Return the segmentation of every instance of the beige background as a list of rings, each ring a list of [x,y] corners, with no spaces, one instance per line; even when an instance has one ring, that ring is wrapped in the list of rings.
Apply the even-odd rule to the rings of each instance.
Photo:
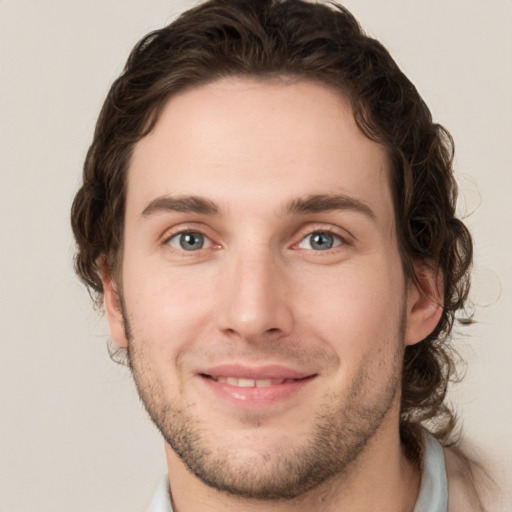
[[[191,1],[153,0],[0,0],[0,404],[0,512],[118,511],[131,512],[144,510],[165,467],[161,442],[140,406],[127,371],[110,362],[105,348],[106,322],[92,311],[87,294],[74,277],[71,264],[73,244],[69,226],[69,209],[99,109],[111,81],[117,76],[131,47],[143,34],[173,19]],[[368,31],[384,42],[428,102],[436,120],[449,127],[457,143],[457,168],[464,197],[460,211],[473,213],[468,220],[476,242],[475,296],[477,324],[458,342],[470,365],[465,382],[451,391],[468,434],[492,460],[496,472],[512,481],[512,342],[509,325],[512,314],[512,1],[508,0],[386,0],[353,0],[346,2]]]

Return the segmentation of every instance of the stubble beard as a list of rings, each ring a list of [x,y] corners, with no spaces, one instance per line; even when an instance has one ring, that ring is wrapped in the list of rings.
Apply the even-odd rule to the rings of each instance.
[[[146,410],[163,437],[191,472],[205,484],[219,491],[243,498],[258,500],[272,500],[293,499],[303,495],[335,476],[348,475],[356,466],[358,460],[368,444],[400,398],[401,378],[404,345],[405,317],[403,312],[399,327],[390,371],[384,382],[376,382],[372,377],[372,364],[368,363],[361,367],[348,392],[342,396],[330,396],[328,402],[316,413],[308,438],[285,451],[274,447],[237,461],[236,447],[232,447],[228,438],[222,447],[212,441],[207,422],[194,412],[192,406],[181,406],[168,397],[146,377],[151,374],[151,367],[140,348],[145,346],[144,340],[133,341],[127,316],[124,311],[125,327],[128,340],[128,359],[139,395]]]

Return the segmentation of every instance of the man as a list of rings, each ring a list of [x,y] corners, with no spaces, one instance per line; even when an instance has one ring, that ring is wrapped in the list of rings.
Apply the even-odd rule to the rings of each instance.
[[[165,441],[169,473],[151,505],[151,511],[253,510],[258,511],[390,511],[427,512],[485,510],[478,488],[479,469],[456,449],[442,449],[454,442],[455,416],[443,400],[454,366],[449,337],[456,312],[462,311],[468,293],[472,248],[470,234],[455,214],[456,187],[452,173],[453,150],[450,135],[433,121],[426,105],[380,43],[365,36],[352,16],[343,8],[298,1],[216,0],[190,10],[167,27],[146,36],[134,49],[122,75],[112,86],[101,113],[84,168],[84,182],[73,204],[72,221],[78,248],[75,269],[105,308],[113,339],[126,353],[141,399]]]

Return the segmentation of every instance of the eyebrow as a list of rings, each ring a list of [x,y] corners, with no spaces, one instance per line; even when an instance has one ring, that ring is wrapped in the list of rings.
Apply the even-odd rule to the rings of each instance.
[[[364,215],[373,221],[377,219],[376,215],[367,203],[359,199],[344,195],[336,194],[332,195],[326,194],[319,194],[315,195],[310,195],[295,199],[286,206],[285,212],[293,214],[300,214],[317,213],[338,210],[351,210]]]
[[[285,214],[299,214],[318,213],[336,210],[351,210],[362,214],[375,222],[376,216],[373,210],[363,201],[349,196],[337,194],[333,195],[323,194],[315,194],[294,199],[285,206],[284,210]],[[203,197],[197,196],[178,196],[174,197],[165,195],[154,199],[146,206],[141,215],[143,217],[148,217],[155,214],[168,211],[187,213],[195,213],[205,215],[219,215],[219,207],[212,201]]]
[[[206,215],[216,215],[219,213],[219,209],[217,205],[211,201],[205,198],[197,196],[178,196],[174,197],[168,196],[160,196],[149,203],[142,212],[141,217],[147,217],[159,213],[169,211],[188,213],[194,213]]]

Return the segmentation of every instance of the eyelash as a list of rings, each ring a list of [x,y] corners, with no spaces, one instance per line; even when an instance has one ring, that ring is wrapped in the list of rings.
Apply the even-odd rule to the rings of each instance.
[[[325,249],[320,249],[316,250],[312,249],[305,249],[315,252],[322,253],[326,254],[336,250],[341,246],[347,245],[346,239],[333,230],[327,229],[318,229],[311,231],[306,235],[301,238],[300,242],[294,245],[294,247],[299,247],[303,243],[309,238],[315,235],[329,235],[334,239],[333,246]]]
[[[201,252],[205,249],[216,249],[221,248],[221,244],[216,244],[201,228],[195,229],[191,227],[183,229],[173,232],[165,237],[163,243],[174,251],[183,255],[187,254],[191,256],[195,253]],[[319,227],[312,229],[308,229],[306,234],[302,236],[299,241],[290,246],[293,249],[303,249],[314,253],[329,254],[337,250],[341,247],[346,246],[350,244],[345,237],[341,235],[335,230],[319,226]],[[198,235],[204,238],[208,243],[208,247],[201,247],[196,250],[187,250],[182,248],[174,247],[171,243],[172,239],[188,234],[193,235]],[[317,250],[306,248],[301,248],[300,245],[309,237],[311,237],[316,234],[323,234],[331,236],[335,239],[335,245],[326,249],[321,249]]]
[[[215,248],[215,245],[211,238],[207,235],[200,229],[189,229],[183,229],[179,231],[174,232],[164,238],[164,244],[168,246],[174,250],[181,253],[193,253],[198,252],[203,249],[208,249]],[[170,242],[175,238],[184,236],[187,235],[198,235],[204,238],[204,240],[208,243],[208,247],[201,247],[197,250],[192,250],[188,251],[183,248],[174,247]]]

